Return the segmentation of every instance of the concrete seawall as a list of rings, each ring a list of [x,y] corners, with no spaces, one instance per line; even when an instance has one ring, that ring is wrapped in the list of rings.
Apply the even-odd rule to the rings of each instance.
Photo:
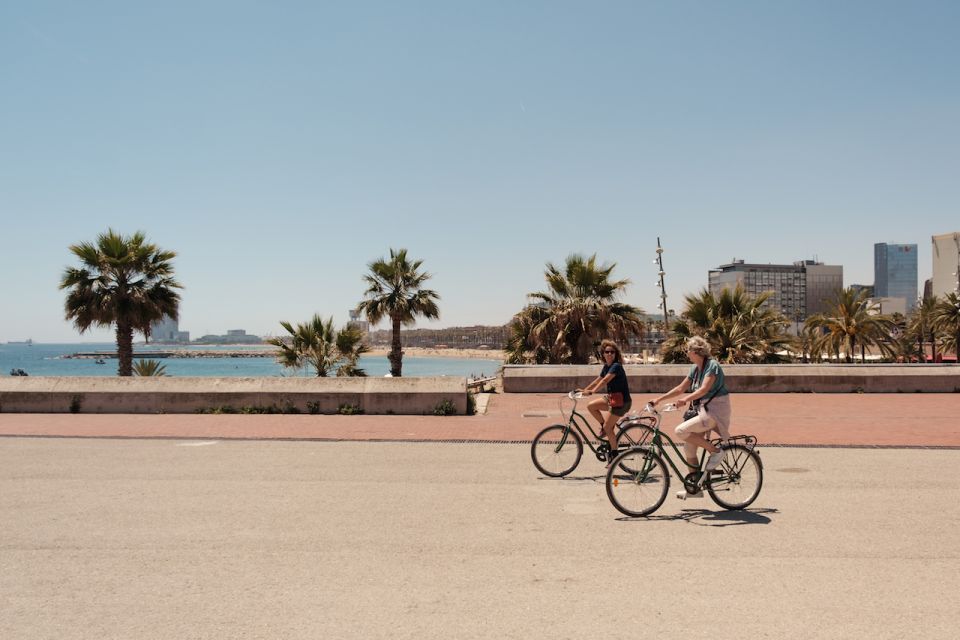
[[[174,413],[263,411],[335,414],[350,406],[368,414],[433,415],[438,405],[449,401],[459,416],[467,412],[466,382],[464,378],[443,376],[411,378],[200,378],[178,377],[0,377],[0,412],[31,413]]]
[[[764,393],[804,392],[827,393],[911,393],[922,392],[945,393],[960,392],[960,365],[723,365],[727,387],[733,392]],[[509,393],[531,393],[562,392],[584,387],[598,376],[601,365],[505,365],[503,372],[503,390]],[[644,393],[661,393],[675,386],[687,374],[690,365],[625,365],[631,392]]]

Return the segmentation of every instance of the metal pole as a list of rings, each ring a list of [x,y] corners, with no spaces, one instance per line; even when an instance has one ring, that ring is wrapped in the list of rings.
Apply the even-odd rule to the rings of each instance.
[[[657,247],[656,251],[659,270],[659,287],[661,291],[661,302],[664,318],[664,336],[669,330],[667,304],[667,295],[665,291],[665,283],[664,279],[665,273],[662,258],[663,250],[659,237],[657,237]]]

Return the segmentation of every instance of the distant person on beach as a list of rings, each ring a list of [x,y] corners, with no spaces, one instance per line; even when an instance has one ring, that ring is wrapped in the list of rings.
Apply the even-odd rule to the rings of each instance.
[[[685,420],[675,429],[676,437],[684,443],[684,455],[688,463],[694,468],[698,467],[697,448],[704,448],[710,453],[705,470],[712,470],[718,466],[723,457],[722,450],[709,442],[704,435],[715,429],[723,440],[728,439],[731,416],[731,406],[729,394],[724,382],[724,374],[718,362],[711,357],[711,346],[703,337],[695,336],[687,340],[687,354],[692,364],[690,371],[681,383],[652,402],[653,407],[677,395],[687,394],[676,401],[678,408],[690,403],[697,412],[690,417],[684,414]],[[701,493],[685,497],[701,497]]]
[[[602,340],[600,347],[604,365],[599,376],[582,390],[583,395],[590,395],[605,384],[607,393],[602,397],[590,401],[587,406],[588,410],[600,424],[601,434],[606,437],[609,447],[607,458],[608,463],[617,455],[617,445],[614,428],[619,418],[627,414],[631,406],[631,398],[626,374],[623,365],[622,352],[613,340]],[[606,411],[607,415],[602,414]]]

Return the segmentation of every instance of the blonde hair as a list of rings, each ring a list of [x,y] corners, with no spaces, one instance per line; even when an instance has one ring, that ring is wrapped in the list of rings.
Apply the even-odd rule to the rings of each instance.
[[[604,339],[600,344],[599,348],[601,356],[601,362],[604,362],[602,355],[605,348],[610,347],[615,350],[615,357],[614,361],[622,364],[623,360],[621,351],[618,346],[614,341],[608,339]]]
[[[712,350],[710,343],[707,340],[700,336],[695,336],[688,339],[686,343],[687,350],[692,352],[695,354],[704,358],[710,358]]]

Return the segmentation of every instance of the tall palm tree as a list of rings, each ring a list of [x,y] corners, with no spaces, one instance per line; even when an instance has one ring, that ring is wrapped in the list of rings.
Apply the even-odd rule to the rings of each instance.
[[[846,362],[851,362],[858,347],[861,355],[861,362],[865,362],[866,347],[875,346],[882,348],[889,339],[893,328],[893,323],[889,316],[877,313],[878,305],[869,301],[867,291],[847,288],[837,292],[835,299],[828,302],[828,313],[812,315],[806,323],[811,329],[820,332],[813,345],[813,350],[819,353],[826,351],[835,354],[839,360],[839,353],[843,350]]]
[[[937,331],[943,334],[943,345],[945,351],[952,347],[957,356],[957,362],[960,363],[960,295],[956,292],[949,292],[936,304],[929,320]]]
[[[939,300],[938,296],[929,296],[922,299],[915,309],[909,320],[907,327],[907,332],[918,341],[920,362],[926,362],[925,347],[925,341],[929,336],[932,352],[931,362],[936,360],[936,331],[931,320]]]
[[[177,318],[180,297],[176,290],[183,287],[173,278],[172,259],[176,256],[176,252],[163,250],[148,242],[141,231],[127,237],[110,229],[98,236],[95,243],[86,242],[70,246],[70,251],[82,262],[80,267],[65,269],[59,288],[68,291],[65,303],[65,316],[82,333],[94,326],[115,328],[120,376],[132,376],[133,334],[138,331],[147,336],[151,323],[164,317]]]
[[[415,324],[418,315],[431,320],[439,317],[439,310],[436,303],[440,298],[435,291],[422,288],[424,283],[433,276],[428,273],[419,271],[423,260],[408,260],[406,249],[395,250],[391,248],[389,259],[380,259],[367,265],[370,273],[363,275],[368,287],[364,294],[365,298],[356,308],[357,312],[364,314],[371,324],[376,324],[386,318],[390,320],[392,329],[391,349],[388,355],[392,376],[400,378],[402,369],[401,327]]]
[[[623,343],[633,336],[642,336],[644,326],[640,309],[617,301],[629,284],[629,280],[613,280],[611,276],[616,264],[597,264],[596,254],[586,258],[577,254],[568,256],[562,269],[548,262],[545,274],[548,291],[528,294],[531,303],[511,320],[512,339],[507,348],[507,359],[512,362],[523,361],[582,364],[587,363],[601,340],[607,338]]]
[[[277,357],[280,364],[288,369],[312,368],[318,377],[327,377],[336,367],[338,376],[366,376],[365,371],[358,366],[359,357],[369,350],[362,341],[362,334],[356,328],[348,327],[338,330],[334,326],[332,317],[325,320],[318,314],[314,314],[310,321],[293,326],[290,322],[280,321],[281,326],[287,331],[288,336],[271,338],[266,342],[278,348]]]
[[[772,293],[766,291],[753,298],[739,284],[735,289],[724,288],[717,296],[706,289],[685,297],[685,310],[671,328],[671,337],[662,345],[663,362],[687,362],[685,341],[694,335],[701,335],[710,342],[716,359],[725,363],[775,363],[785,360],[781,353],[795,348],[795,341],[787,332],[790,321],[780,312],[765,305]]]

